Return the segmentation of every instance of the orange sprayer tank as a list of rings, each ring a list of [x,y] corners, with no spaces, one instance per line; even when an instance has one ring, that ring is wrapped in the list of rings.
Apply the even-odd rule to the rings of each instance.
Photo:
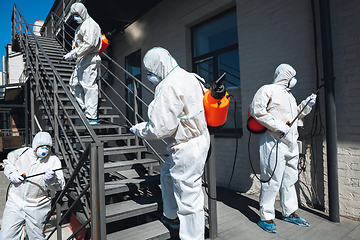
[[[228,95],[227,91],[224,96],[220,99],[213,98],[211,95],[211,91],[210,90],[205,93],[203,101],[207,123],[208,126],[215,127],[219,127],[225,124],[227,117],[230,99],[229,100]]]
[[[260,134],[266,131],[267,129],[262,125],[255,119],[250,115],[250,109],[248,109],[247,126],[248,131],[254,134]]]
[[[102,41],[102,45],[100,50],[99,53],[100,54],[109,46],[110,42],[103,33],[101,36]]]

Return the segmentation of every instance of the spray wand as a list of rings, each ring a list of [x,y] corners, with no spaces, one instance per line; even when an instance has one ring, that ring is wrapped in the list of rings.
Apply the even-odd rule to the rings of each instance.
[[[291,122],[289,121],[286,122],[286,123],[290,128],[294,123],[299,117],[305,109],[307,105],[308,105],[311,100],[310,98],[306,103],[304,107],[302,109],[297,115]],[[317,94],[318,92],[324,85],[321,85],[316,91],[314,94]],[[283,132],[280,136],[280,139],[286,135]]]
[[[43,173],[33,174],[35,175],[26,176],[26,175],[24,172],[21,176],[25,179],[24,180],[28,178],[30,178],[41,175],[45,174],[45,172],[41,172]],[[67,169],[67,167],[61,167],[63,168],[59,168],[51,171],[57,172],[56,171]]]

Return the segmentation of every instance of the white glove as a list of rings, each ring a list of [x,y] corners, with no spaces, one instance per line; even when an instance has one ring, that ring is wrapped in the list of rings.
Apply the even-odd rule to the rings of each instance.
[[[65,61],[70,61],[74,59],[71,52],[67,53],[67,54],[63,56],[63,59],[67,60]]]
[[[47,181],[53,179],[55,176],[55,172],[51,170],[47,170],[44,175],[44,180]]]
[[[306,101],[306,104],[308,101],[308,106],[311,107],[314,105],[315,105],[317,96],[316,94],[312,93],[311,95],[307,97],[305,101]]]
[[[137,131],[135,126],[132,126],[129,130],[134,134],[137,136]]]
[[[12,183],[17,184],[21,183],[24,179],[24,178],[20,173],[16,171],[17,172],[14,172],[9,175],[9,179],[10,179]]]
[[[284,134],[285,135],[287,135],[289,132],[291,128],[286,124],[283,125],[276,130]]]

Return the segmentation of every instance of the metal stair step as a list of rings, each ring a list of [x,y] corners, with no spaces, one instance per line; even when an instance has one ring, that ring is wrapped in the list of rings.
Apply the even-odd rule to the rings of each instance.
[[[160,165],[159,160],[153,159],[134,159],[136,160],[123,161],[113,162],[109,162],[104,164],[104,173],[106,173],[118,171],[129,170],[141,167],[147,167],[156,166]]]
[[[124,179],[116,181],[106,182],[105,185],[105,196],[109,195],[114,194],[137,190],[148,186],[152,186],[159,185],[160,183],[160,175],[156,175],[152,176],[146,176],[142,178],[141,177],[129,179]]]
[[[123,146],[121,147],[112,147],[104,148],[104,156],[113,155],[124,154],[129,153],[142,152],[147,151],[147,147],[143,146]]]
[[[92,125],[90,126],[94,129],[119,129],[122,127],[120,126],[119,126],[111,124],[99,124],[97,125]],[[85,126],[83,125],[75,125],[75,128],[79,130],[85,129]]]
[[[120,239],[125,240],[166,240],[178,235],[178,230],[173,230],[169,231],[169,230],[160,220],[156,220],[156,221],[149,222],[145,224],[140,225],[130,228],[125,229],[121,231],[115,232],[107,235],[107,240],[116,240]]]
[[[118,118],[121,116],[117,114],[99,114],[98,116],[98,120],[112,118],[110,119]],[[69,114],[70,119],[78,119],[80,118],[78,114]],[[48,116],[43,114],[42,119],[48,119]],[[60,115],[59,117],[60,119],[64,119],[65,117],[65,115]]]
[[[103,142],[119,140],[135,139],[135,135],[131,133],[127,134],[112,134],[102,135],[98,135],[99,139]],[[82,136],[81,139],[84,142],[92,142],[93,140],[91,136]]]
[[[106,208],[106,223],[108,223],[129,218],[152,212],[159,210],[161,203],[161,196],[152,196],[154,197],[135,198],[137,199],[125,201],[113,204],[107,205]]]
[[[72,67],[58,67],[60,66],[56,67],[56,69],[59,73],[64,72],[71,72],[72,74],[73,70]],[[44,70],[47,71],[52,71],[52,69],[48,66],[44,66]]]

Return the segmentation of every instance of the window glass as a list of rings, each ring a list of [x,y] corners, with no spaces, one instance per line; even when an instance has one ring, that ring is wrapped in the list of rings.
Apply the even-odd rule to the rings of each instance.
[[[196,27],[193,32],[194,42],[194,55],[195,57],[229,46],[238,43],[237,28],[236,19],[236,15],[235,11],[232,11],[216,19],[204,22]]]

